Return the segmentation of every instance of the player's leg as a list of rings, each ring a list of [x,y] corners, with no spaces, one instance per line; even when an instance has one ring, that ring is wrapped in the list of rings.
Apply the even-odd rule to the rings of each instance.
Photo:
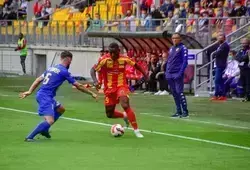
[[[25,64],[26,56],[20,56],[20,61],[22,68],[24,74],[26,74],[26,69]]]
[[[38,124],[34,130],[25,138],[25,141],[33,141],[33,140],[36,135],[41,133],[50,128],[50,127],[54,122],[54,112],[53,107],[54,109],[54,104],[53,99],[50,98],[42,95],[38,95],[37,97],[37,101],[39,105],[39,107],[38,111],[39,115],[44,117],[44,121]]]
[[[138,123],[137,125],[136,117],[134,112],[131,108],[129,103],[129,99],[128,96],[120,96],[119,99],[120,102],[122,107],[126,113],[127,115],[127,117],[130,123],[134,130],[134,132],[136,136],[136,137],[141,138],[143,138],[143,136],[140,132],[138,128]]]
[[[134,130],[135,135],[139,138],[142,138],[143,136],[140,132],[138,128],[138,124],[137,123],[135,114],[133,110],[131,109],[129,101],[129,96],[128,98],[129,93],[129,89],[126,87],[120,87],[117,91],[117,96],[122,107],[126,113],[128,119],[130,123]]]
[[[124,118],[124,114],[123,113],[116,110],[115,111],[116,104],[120,101],[117,101],[117,97],[115,93],[110,93],[112,94],[106,94],[105,97],[105,104],[106,116],[109,118]]]
[[[46,115],[44,117],[45,120],[37,125],[37,126],[25,139],[25,141],[33,141],[34,137],[38,134],[45,131],[45,130],[49,129],[54,122],[54,116]]]
[[[55,106],[54,111],[54,123],[60,118],[65,111],[65,109],[59,102],[55,101],[54,102]],[[49,132],[49,128],[45,130],[46,131],[41,132],[41,135],[46,137],[47,138],[51,138],[51,136]]]
[[[176,87],[175,80],[171,78],[167,79],[169,85],[174,99],[176,107],[176,113],[171,116],[173,117],[179,117],[182,113],[180,99],[178,94],[177,93]]]
[[[183,117],[188,117],[189,115],[187,107],[187,103],[185,94],[184,93],[184,78],[183,76],[184,76],[184,75],[179,78],[173,81],[175,81],[176,88],[176,92],[179,97],[179,100],[181,104],[182,110],[183,111],[180,117],[185,118]]]
[[[245,77],[245,90],[246,96],[245,101],[250,101],[250,70],[246,70]]]

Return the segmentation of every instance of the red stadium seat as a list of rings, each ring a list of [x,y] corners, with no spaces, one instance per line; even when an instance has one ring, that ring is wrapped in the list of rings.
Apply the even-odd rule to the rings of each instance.
[[[184,76],[184,84],[189,84],[190,88],[189,86],[189,92],[192,93],[192,84],[194,77],[194,66],[192,65],[188,65],[185,71]]]

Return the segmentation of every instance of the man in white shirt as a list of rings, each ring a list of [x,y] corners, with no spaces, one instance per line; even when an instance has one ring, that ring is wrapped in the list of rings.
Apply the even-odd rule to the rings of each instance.
[[[230,93],[230,88],[236,88],[238,81],[240,73],[239,64],[239,63],[236,59],[235,61],[236,51],[232,50],[229,53],[228,59],[228,63],[223,76],[225,87],[225,93],[226,95],[229,91]]]
[[[134,14],[133,16],[131,10],[127,10],[126,17],[124,18],[125,24],[126,22],[127,31],[136,32],[136,22]]]

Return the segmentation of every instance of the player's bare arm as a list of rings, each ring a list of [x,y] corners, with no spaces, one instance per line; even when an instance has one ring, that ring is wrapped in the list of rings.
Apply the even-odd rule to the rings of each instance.
[[[20,98],[23,99],[32,94],[33,92],[39,85],[43,80],[44,79],[43,76],[39,76],[41,77],[35,78],[37,79],[33,82],[28,91],[21,93],[19,95]]]
[[[92,78],[94,82],[94,85],[98,91],[101,87],[101,86],[98,82],[96,75],[96,70],[93,68],[91,68],[90,73]]]
[[[143,71],[142,67],[137,64],[135,64],[134,67],[143,74],[144,77],[146,81],[148,80],[148,76],[144,70]]]
[[[97,94],[96,94],[85,87],[84,86],[84,85],[78,82],[75,82],[73,85],[80,91],[87,94],[91,95],[93,98],[97,99]]]

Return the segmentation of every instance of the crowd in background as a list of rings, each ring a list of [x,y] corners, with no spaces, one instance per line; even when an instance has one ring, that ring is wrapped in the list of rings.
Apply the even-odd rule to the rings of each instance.
[[[27,1],[25,0],[5,0],[2,6],[0,6],[0,23],[2,26],[5,25],[11,25],[11,22],[4,22],[4,20],[15,20],[25,18],[25,17],[27,14]]]

